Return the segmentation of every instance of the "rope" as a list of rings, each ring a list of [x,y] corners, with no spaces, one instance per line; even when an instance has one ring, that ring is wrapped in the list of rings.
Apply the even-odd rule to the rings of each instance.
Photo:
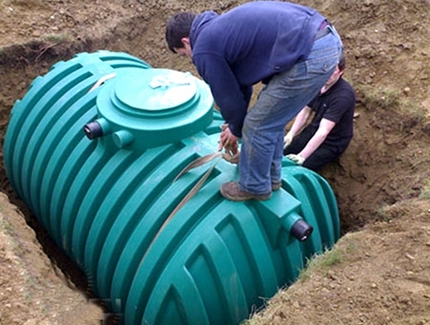
[[[194,160],[185,167],[181,171],[175,178],[172,182],[175,182],[186,173],[191,170],[198,167],[203,165],[217,158],[218,158],[216,162],[211,166],[201,178],[186,195],[179,203],[169,215],[163,223],[152,240],[141,261],[143,261],[155,241],[167,225],[180,209],[198,192],[214,169],[217,164],[222,158],[227,161],[233,164],[238,164],[240,153],[238,149],[234,154],[231,146],[224,147],[224,153],[220,152],[209,154]],[[223,124],[219,127],[223,130],[228,127],[228,124]]]

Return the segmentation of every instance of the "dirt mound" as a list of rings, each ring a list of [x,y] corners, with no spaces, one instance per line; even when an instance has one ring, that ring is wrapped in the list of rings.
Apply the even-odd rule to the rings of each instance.
[[[330,183],[338,199],[343,237],[339,242],[336,250],[324,257],[329,260],[309,269],[296,284],[277,296],[266,311],[252,320],[260,324],[430,324],[430,232],[429,225],[430,169],[430,25],[430,2],[426,0],[383,0],[371,1],[349,0],[304,0],[299,3],[316,8],[329,18],[343,37],[347,60],[346,78],[353,84],[358,97],[354,140],[338,162],[328,165],[321,173]],[[141,58],[153,66],[195,72],[190,60],[175,56],[167,51],[164,38],[165,20],[174,12],[181,10],[213,10],[221,12],[246,1],[225,1],[93,0],[85,2],[66,0],[0,0],[0,64],[0,135],[3,139],[11,108],[15,100],[22,98],[34,78],[45,73],[56,61],[69,59],[76,53],[103,49],[126,52]],[[88,303],[89,296],[84,296],[85,281],[80,273],[55,248],[42,228],[12,192],[3,166],[0,170],[0,188],[21,211],[17,212],[4,195],[0,196],[2,209],[0,235],[0,324],[66,324],[76,322],[75,315],[83,315],[82,323],[91,324],[92,319],[103,317],[101,308]]]
[[[346,234],[338,243],[335,250],[317,258],[301,276],[299,280],[286,291],[280,292],[269,304],[267,310],[257,314],[249,325],[269,324],[274,325],[286,324],[293,325],[314,324],[327,325],[332,324],[419,325],[430,324],[430,311],[428,307],[430,302],[430,262],[428,257],[430,250],[430,201],[416,201],[405,202],[391,206],[384,212],[393,220],[389,222],[381,222],[368,226],[363,231]]]

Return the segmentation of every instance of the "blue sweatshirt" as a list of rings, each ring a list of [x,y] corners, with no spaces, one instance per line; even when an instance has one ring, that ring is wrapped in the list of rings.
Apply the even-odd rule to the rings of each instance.
[[[286,2],[272,1],[254,1],[239,6],[221,15],[208,11],[197,16],[193,22],[190,33],[190,41],[193,54],[193,62],[202,78],[209,84],[215,101],[219,107],[222,115],[234,135],[241,137],[243,123],[251,97],[253,85],[277,73],[289,70],[296,62],[307,59],[319,27],[325,18],[314,9]]]

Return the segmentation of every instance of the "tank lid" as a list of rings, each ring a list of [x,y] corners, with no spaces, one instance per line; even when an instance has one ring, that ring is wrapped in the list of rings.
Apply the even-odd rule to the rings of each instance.
[[[117,82],[114,91],[114,99],[117,103],[117,108],[130,115],[135,115],[144,116],[148,118],[174,115],[192,106],[197,99],[198,95],[195,81],[191,74],[167,69],[150,69],[144,71],[139,78],[135,78],[131,83],[126,75],[127,80]]]
[[[126,135],[127,143],[132,143],[137,147],[142,149],[155,147],[166,144],[176,142],[204,130],[213,120],[213,99],[208,84],[187,72],[183,72],[167,69],[140,69],[118,75],[103,86],[97,96],[97,104],[99,121],[105,121],[105,129],[110,131],[104,135],[113,134],[114,138]]]

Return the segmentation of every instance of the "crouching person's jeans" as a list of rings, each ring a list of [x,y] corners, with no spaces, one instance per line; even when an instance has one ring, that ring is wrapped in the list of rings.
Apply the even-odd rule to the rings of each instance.
[[[288,122],[294,118],[301,109],[305,107],[318,92],[333,73],[339,61],[340,54],[342,50],[342,43],[339,36],[333,27],[329,27],[332,32],[314,42],[311,52],[307,60],[297,63],[288,71],[275,75],[267,85],[261,91],[255,104],[250,109],[245,119],[242,131],[243,135],[240,158],[239,171],[239,186],[242,190],[255,194],[266,194],[271,192],[271,183],[278,183],[281,179],[281,167],[283,152],[283,140],[285,128]]]

